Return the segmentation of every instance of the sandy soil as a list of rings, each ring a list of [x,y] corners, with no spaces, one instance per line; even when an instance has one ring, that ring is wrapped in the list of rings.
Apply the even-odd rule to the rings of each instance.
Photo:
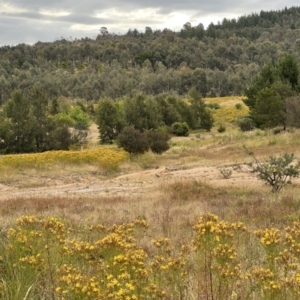
[[[187,169],[173,166],[166,166],[153,169],[126,174],[113,178],[104,179],[96,176],[91,176],[87,177],[76,174],[67,176],[61,176],[58,178],[40,178],[41,182],[35,185],[25,184],[25,182],[20,182],[10,185],[0,184],[1,193],[0,199],[22,197],[30,197],[34,196],[43,197],[50,197],[55,195],[68,196],[80,196],[119,195],[126,195],[150,193],[157,191],[163,186],[176,181],[191,179],[212,183],[218,186],[228,185],[237,186],[248,186],[252,184],[260,184],[252,173],[247,172],[247,166],[242,166],[238,171],[227,165],[226,169],[231,170],[232,174],[229,179],[225,179],[219,171],[226,167],[214,167],[208,166],[191,168]],[[37,178],[37,183],[39,182],[39,178]]]

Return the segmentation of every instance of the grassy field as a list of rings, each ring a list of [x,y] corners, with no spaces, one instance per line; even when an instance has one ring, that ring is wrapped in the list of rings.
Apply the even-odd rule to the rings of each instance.
[[[171,147],[163,156],[149,153],[136,158],[130,158],[114,147],[100,148],[70,154],[64,153],[3,157],[1,163],[0,182],[2,189],[0,212],[1,223],[0,264],[0,299],[212,299],[216,300],[231,299],[300,299],[300,181],[296,179],[279,193],[272,193],[271,189],[249,172],[247,164],[253,160],[244,150],[244,146],[253,151],[260,160],[285,153],[293,153],[300,159],[300,131],[296,129],[279,132],[257,130],[246,133],[240,132],[234,122],[238,117],[247,113],[243,107],[236,108],[237,103],[243,104],[240,97],[206,99],[213,103],[219,103],[221,109],[215,110],[216,125],[211,132],[195,132],[185,138],[173,137],[170,143]],[[88,192],[72,194],[71,189],[86,185]],[[89,189],[92,184],[105,188],[102,194]],[[63,185],[68,193],[54,194]],[[225,132],[220,133],[217,129],[221,123],[226,127]],[[231,171],[227,179],[222,175],[221,170]],[[44,194],[33,194],[41,188]]]

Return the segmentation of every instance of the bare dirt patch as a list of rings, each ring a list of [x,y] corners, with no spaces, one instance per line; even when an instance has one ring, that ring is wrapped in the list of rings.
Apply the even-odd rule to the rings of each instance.
[[[29,184],[25,178],[17,182],[10,184],[0,184],[1,193],[0,199],[14,198],[19,197],[29,197],[36,196],[41,197],[62,196],[82,196],[121,195],[135,195],[158,192],[161,187],[178,180],[185,180],[189,179],[211,183],[218,186],[224,186],[228,185],[235,186],[240,186],[253,184],[258,184],[257,179],[247,171],[247,166],[240,166],[238,170],[234,170],[235,166],[205,166],[189,168],[174,166],[170,165],[153,169],[129,173],[118,176],[114,178],[100,178],[97,175],[81,176],[77,174],[71,175],[60,176],[56,178],[52,177],[37,177],[31,180]],[[230,178],[225,179],[219,171],[226,168],[232,171]]]

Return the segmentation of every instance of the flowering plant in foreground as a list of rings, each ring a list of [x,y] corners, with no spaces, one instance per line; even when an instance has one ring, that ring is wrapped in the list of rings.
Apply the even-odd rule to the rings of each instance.
[[[9,299],[134,299],[234,299],[238,297],[242,299],[300,299],[300,223],[296,222],[281,231],[275,228],[269,228],[250,231],[240,222],[231,223],[219,220],[216,215],[204,214],[192,228],[194,233],[191,243],[175,246],[171,239],[163,237],[152,239],[152,247],[143,247],[141,242],[147,235],[148,224],[143,218],[126,223],[110,226],[96,224],[86,227],[71,225],[68,221],[53,217],[39,218],[32,216],[24,216],[16,220],[14,225],[7,230],[6,236],[1,238],[0,257],[0,299]],[[254,260],[252,253],[258,253]]]

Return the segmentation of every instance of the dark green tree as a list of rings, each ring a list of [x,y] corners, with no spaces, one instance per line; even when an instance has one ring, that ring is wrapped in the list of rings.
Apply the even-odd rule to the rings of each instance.
[[[190,128],[195,128],[195,122],[194,115],[191,109],[191,105],[184,100],[184,99],[176,97],[168,97],[167,99],[170,104],[174,107],[175,107],[180,116],[180,120],[177,122],[185,122],[188,126]]]
[[[192,77],[192,84],[203,97],[205,97],[207,93],[207,80],[206,73],[202,70],[198,68],[194,70]]]
[[[100,136],[100,140],[102,144],[108,144],[113,142],[121,131],[125,125],[123,114],[119,106],[114,102],[110,99],[104,99],[98,102],[98,106],[96,110],[96,123],[97,123]]]
[[[6,118],[4,114],[1,114],[0,117],[0,153],[3,154],[11,153],[15,147],[15,135],[13,131],[13,129],[10,122],[8,118]]]
[[[191,105],[190,109],[191,109],[194,119],[195,123],[194,124],[194,129],[204,129],[208,131],[210,131],[214,123],[214,121],[212,115],[208,109],[206,108],[205,103],[202,99],[201,95],[194,86],[189,92],[190,99]]]
[[[257,96],[256,106],[251,110],[250,115],[254,121],[257,127],[262,128],[270,128],[278,126],[285,126],[286,123],[285,106],[280,96],[274,89],[266,87],[259,92]]]
[[[12,95],[11,99],[7,102],[4,108],[4,116],[8,119],[11,141],[6,141],[9,145],[6,152],[13,153],[32,152],[34,149],[34,119],[31,110],[30,104],[27,97],[26,99],[21,91],[22,90],[16,90]]]
[[[285,103],[286,107],[287,119],[287,126],[296,127],[296,128],[300,128],[300,97],[298,96],[287,98]]]
[[[287,120],[293,116],[287,111],[288,99],[295,96],[297,92],[299,72],[297,63],[291,55],[286,55],[275,64],[268,63],[254,79],[250,88],[245,91],[247,98],[244,102],[250,109],[250,115],[257,127],[264,128],[269,128],[282,125],[285,130],[287,124],[292,123]]]
[[[244,99],[244,103],[251,109],[255,107],[258,93],[263,89],[272,86],[277,80],[278,82],[278,73],[276,67],[271,63],[269,63],[263,67],[260,72],[253,80],[250,87],[245,90],[246,99]]]
[[[26,97],[27,101],[30,106],[31,111],[33,119],[33,132],[35,143],[35,148],[37,152],[48,150],[48,134],[49,130],[48,113],[48,96],[42,88],[38,86],[34,86],[30,91]]]
[[[119,147],[121,147],[132,155],[135,154],[142,154],[149,150],[149,145],[147,137],[146,132],[141,132],[140,130],[136,129],[132,126],[128,126],[123,129],[123,131],[118,135],[117,142]]]
[[[151,151],[157,154],[161,154],[169,149],[170,145],[169,147],[168,141],[169,141],[171,137],[167,132],[163,131],[157,131],[149,130],[147,133],[147,137],[150,149],[151,149]]]
[[[124,101],[124,107],[126,122],[127,124],[132,125],[137,129],[141,130],[141,131],[149,129],[156,129],[161,125],[162,121],[162,115],[157,101],[151,97],[147,97],[144,95],[140,95],[130,98],[126,98]]]
[[[290,84],[294,90],[298,87],[299,74],[299,70],[298,65],[294,58],[290,54],[286,54],[283,58],[279,60],[278,65],[278,71],[280,79],[285,83]]]
[[[59,126],[55,126],[51,132],[49,134],[49,139],[51,140],[50,149],[55,150],[69,150],[70,147],[74,142],[73,138],[72,140],[72,135],[67,125],[61,125]]]
[[[158,104],[162,115],[163,121],[166,124],[164,125],[170,126],[175,122],[177,122],[181,120],[181,117],[175,106],[169,101],[172,96],[165,97],[164,95],[160,95],[156,97],[156,100]],[[175,101],[176,103],[176,98]]]

